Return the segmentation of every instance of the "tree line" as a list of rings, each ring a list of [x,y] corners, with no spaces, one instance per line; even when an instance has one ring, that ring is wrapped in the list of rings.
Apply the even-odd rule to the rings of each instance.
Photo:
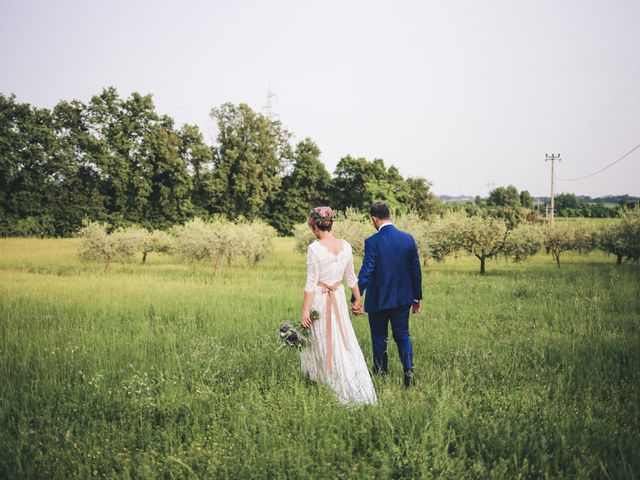
[[[62,100],[50,110],[18,102],[14,96],[0,95],[0,236],[72,236],[81,228],[84,221],[106,222],[114,229],[135,224],[151,230],[166,229],[194,218],[262,219],[282,234],[290,234],[295,224],[304,220],[310,208],[322,204],[331,204],[336,210],[365,209],[375,200],[386,200],[397,212],[414,211],[427,217],[437,203],[425,178],[403,178],[394,166],[387,167],[382,159],[368,160],[347,155],[340,160],[332,176],[320,160],[320,149],[310,137],[292,145],[292,135],[280,122],[261,115],[245,104],[226,103],[210,112],[219,127],[215,145],[207,145],[198,126],[186,124],[177,129],[172,118],[157,112],[151,96],[135,93],[123,99],[114,88],[107,88],[87,102]]]
[[[394,224],[413,235],[423,261],[431,260],[440,262],[451,256],[463,253],[475,256],[479,260],[481,274],[486,273],[487,261],[493,258],[501,257],[520,262],[536,254],[543,249],[552,256],[559,268],[562,253],[568,251],[587,253],[596,249],[615,256],[618,265],[624,260],[636,262],[640,259],[640,205],[621,209],[619,218],[596,224],[589,222],[558,221],[550,225],[533,216],[517,216],[507,208],[495,210],[487,209],[472,217],[463,211],[449,211],[425,220],[412,213],[399,215],[394,218]],[[375,232],[367,215],[351,209],[337,217],[333,227],[336,235],[349,241],[357,255],[363,255],[364,239]],[[306,225],[298,225],[295,234],[297,251],[304,251],[314,238]]]
[[[634,206],[638,203],[638,199],[627,195],[612,197],[607,197],[610,201],[611,206],[607,206],[604,201],[595,200],[588,197],[583,197],[570,193],[562,193],[555,196],[554,205],[555,215],[561,217],[608,218],[614,218],[618,217],[621,209]],[[480,208],[498,206],[513,208],[526,208],[544,215],[546,207],[550,206],[550,198],[536,199],[526,190],[519,192],[514,185],[496,187],[487,198],[476,197],[472,205]]]
[[[213,261],[215,265],[214,274],[219,275],[224,260],[229,264],[239,257],[244,259],[250,264],[254,264],[263,259],[272,251],[273,245],[272,241],[276,234],[276,230],[259,220],[251,222],[245,221],[232,222],[219,217],[204,220],[196,217],[183,224],[175,225],[167,231],[161,230],[149,230],[136,225],[125,227],[119,227],[114,230],[104,223],[87,221],[77,234],[80,239],[79,256],[85,260],[98,260],[104,262],[104,272],[108,271],[113,260],[130,260],[139,254],[142,264],[146,263],[149,254],[154,252],[177,256],[189,262],[202,262]]]

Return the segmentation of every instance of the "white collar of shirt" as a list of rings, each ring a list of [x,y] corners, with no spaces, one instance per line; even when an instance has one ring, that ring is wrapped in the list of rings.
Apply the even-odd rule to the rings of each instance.
[[[386,223],[385,223],[381,225],[380,224],[379,231],[381,231],[384,227],[391,226],[394,224],[392,222],[388,222]]]

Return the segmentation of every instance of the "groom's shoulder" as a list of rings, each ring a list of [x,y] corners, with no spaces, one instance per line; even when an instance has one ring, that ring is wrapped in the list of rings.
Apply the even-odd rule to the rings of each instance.
[[[395,231],[396,234],[403,237],[404,238],[409,241],[414,241],[414,239],[413,235],[405,231],[396,228]]]
[[[378,232],[376,232],[371,235],[365,238],[365,243],[371,243],[377,241],[379,237]]]

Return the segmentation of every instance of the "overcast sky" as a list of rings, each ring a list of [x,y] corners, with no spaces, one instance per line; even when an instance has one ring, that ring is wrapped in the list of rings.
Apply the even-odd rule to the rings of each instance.
[[[350,154],[396,165],[404,176],[423,176],[432,182],[435,194],[487,194],[489,181],[497,186],[511,184],[537,195],[549,194],[550,164],[545,162],[545,153],[560,153],[563,158],[556,171],[561,179],[585,176],[607,165],[640,144],[640,0],[421,1],[171,1],[57,1],[0,0],[0,92],[40,107],[51,107],[61,99],[88,100],[107,86],[115,86],[123,97],[134,91],[152,94],[159,112],[172,116],[178,124],[197,123],[208,137],[216,134],[215,124],[208,116],[211,108],[226,102],[244,102],[261,112],[269,85],[277,96],[276,113],[297,140],[310,136],[322,149],[322,159],[331,173],[341,157]],[[584,181],[558,182],[557,191],[596,196],[607,194],[640,194],[640,148],[616,165]]]

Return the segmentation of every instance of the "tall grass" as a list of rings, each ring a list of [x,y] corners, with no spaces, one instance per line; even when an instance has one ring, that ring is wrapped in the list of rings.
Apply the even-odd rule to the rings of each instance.
[[[274,255],[254,268],[241,263],[224,268],[220,277],[213,278],[213,265],[184,266],[171,257],[152,254],[144,266],[135,262],[116,264],[104,275],[101,265],[77,260],[75,240],[5,240],[0,242],[0,478],[136,477],[143,478],[633,478],[640,476],[640,288],[640,274],[636,265],[614,265],[611,257],[567,255],[558,270],[550,257],[538,256],[520,266],[496,261],[485,278],[477,275],[477,260],[463,257],[427,267],[425,278],[425,313],[412,317],[417,384],[407,392],[400,386],[401,368],[391,340],[391,376],[375,380],[380,402],[375,407],[344,408],[326,388],[302,380],[295,351],[275,355],[277,325],[298,318],[305,272],[304,255],[293,252],[293,241],[279,238]],[[370,337],[364,316],[352,319],[369,365],[371,361]]]

